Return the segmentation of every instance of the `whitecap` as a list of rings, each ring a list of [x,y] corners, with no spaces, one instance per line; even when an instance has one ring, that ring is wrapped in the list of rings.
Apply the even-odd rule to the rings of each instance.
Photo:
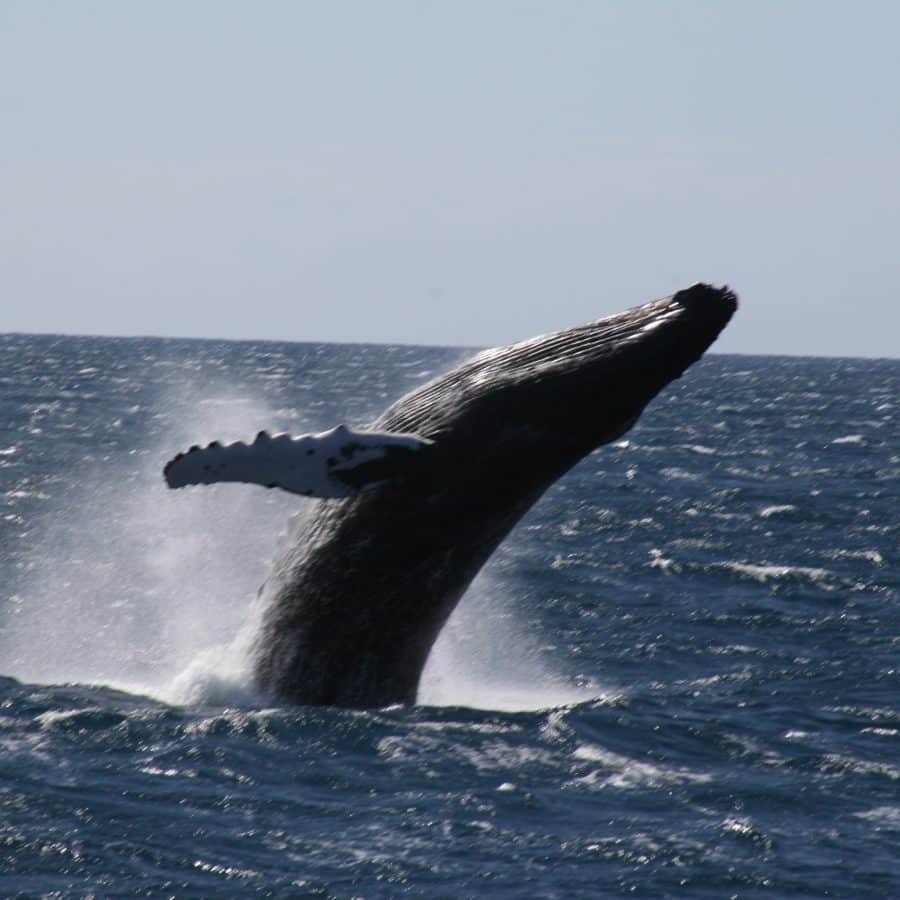
[[[699,481],[702,476],[688,471],[678,467],[668,467],[663,469],[662,469],[660,474],[667,478],[691,481]]]
[[[821,767],[822,771],[829,774],[875,775],[883,777],[893,781],[900,781],[900,768],[886,763],[860,759],[835,753],[825,755]]]
[[[860,559],[865,560],[877,566],[881,566],[885,563],[882,556],[877,550],[865,550],[857,551],[839,550],[835,552],[835,558]]]
[[[678,783],[706,783],[713,780],[712,775],[693,771],[683,767],[670,767],[636,760],[607,750],[596,745],[582,744],[574,750],[573,755],[576,759],[593,763],[599,763],[601,767],[573,780],[570,784],[580,784],[601,789],[609,787],[627,790],[642,787],[657,787],[665,784]]]
[[[728,817],[721,823],[721,827],[724,832],[737,837],[746,838],[757,844],[761,845],[767,849],[771,849],[772,843],[771,839],[754,824],[751,819],[744,817]]]
[[[446,737],[418,732],[382,737],[377,744],[377,753],[388,762],[401,763],[415,761],[426,762],[436,756],[446,756],[449,752],[478,772],[510,772],[522,767],[536,765],[556,767],[557,756],[552,750],[533,746],[517,745],[498,739],[488,740],[477,745],[470,745],[463,741],[448,743]]]
[[[97,707],[86,707],[80,709],[58,710],[48,710],[36,716],[35,719],[44,729],[52,729],[56,724],[77,718],[87,713],[97,713],[103,711]]]
[[[651,548],[649,552],[651,559],[647,566],[651,568],[657,568],[665,574],[680,572],[681,567],[671,558],[664,557],[661,550],[657,548]]]
[[[862,812],[852,813],[855,817],[873,822],[877,826],[900,830],[900,806],[890,806],[886,805],[877,807]]]
[[[155,777],[179,777],[196,778],[198,774],[196,770],[188,769],[166,768],[165,769],[155,766],[149,765],[138,768],[139,772]]]
[[[780,580],[799,577],[810,581],[826,589],[830,589],[825,582],[833,577],[832,573],[825,569],[799,566],[763,565],[734,562],[730,561],[718,564],[722,568],[764,583],[770,580]]]
[[[763,508],[759,513],[760,517],[766,518],[784,513],[796,512],[797,507],[788,503],[783,505],[775,505]]]
[[[205,873],[221,876],[229,880],[246,880],[260,877],[260,873],[251,869],[243,869],[231,866],[226,866],[219,864],[209,863],[200,859],[196,859],[193,864],[193,867]]]

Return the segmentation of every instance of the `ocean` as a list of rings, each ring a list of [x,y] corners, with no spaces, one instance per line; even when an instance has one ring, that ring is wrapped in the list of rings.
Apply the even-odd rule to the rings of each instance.
[[[253,695],[242,652],[256,597],[291,517],[318,501],[236,484],[167,492],[161,468],[175,452],[211,439],[249,439],[259,430],[304,432],[369,421],[395,398],[467,355],[463,350],[421,347],[8,335],[0,340],[0,895],[12,897],[157,896],[200,897],[900,897],[900,361],[710,355],[655,400],[630,434],[591,455],[555,485],[505,542],[473,585],[433,649],[417,704],[369,711],[272,705]]]

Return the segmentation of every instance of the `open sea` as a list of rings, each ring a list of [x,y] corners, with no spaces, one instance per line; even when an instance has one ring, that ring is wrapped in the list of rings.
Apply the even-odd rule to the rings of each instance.
[[[594,453],[554,486],[493,557],[440,637],[429,662],[417,705],[376,711],[266,706],[251,691],[241,650],[256,597],[291,516],[318,502],[238,484],[167,492],[160,473],[168,458],[193,443],[251,437],[259,430],[301,432],[369,421],[394,399],[466,355],[460,350],[413,347],[0,335],[0,897],[708,897],[900,898],[900,361],[710,356],[656,399],[626,438]]]

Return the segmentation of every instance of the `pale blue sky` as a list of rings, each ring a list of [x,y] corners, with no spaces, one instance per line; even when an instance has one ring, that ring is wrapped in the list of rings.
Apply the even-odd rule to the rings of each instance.
[[[617,311],[700,280],[731,283],[743,299],[741,312],[716,347],[722,352],[900,356],[900,2],[804,0],[470,2],[315,2],[192,0],[0,0],[0,330],[486,345],[521,338]]]

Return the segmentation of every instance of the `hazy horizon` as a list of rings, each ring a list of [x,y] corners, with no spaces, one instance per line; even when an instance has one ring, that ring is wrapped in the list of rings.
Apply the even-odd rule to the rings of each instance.
[[[317,340],[313,338],[299,340],[284,338],[270,338],[168,335],[164,334],[115,334],[39,331],[0,331],[0,336],[25,337],[94,338],[121,340],[198,341],[257,344],[274,343],[349,346],[378,346],[420,347],[426,349],[445,349],[477,352],[499,345],[475,344],[449,344],[353,340]],[[774,353],[719,350],[715,343],[703,356],[770,357],[774,358],[866,360],[879,360],[896,361],[899,356],[857,355],[845,356],[830,354]]]

